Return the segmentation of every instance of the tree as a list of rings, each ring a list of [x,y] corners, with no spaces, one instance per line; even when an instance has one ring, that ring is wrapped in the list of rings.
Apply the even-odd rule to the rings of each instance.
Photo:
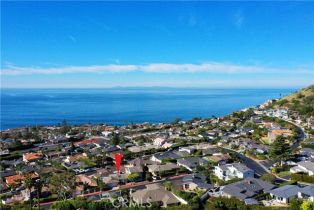
[[[152,181],[152,174],[150,172],[146,172],[145,175],[145,179],[148,181]]]
[[[112,140],[110,140],[112,145],[119,145],[120,141],[120,138],[118,134],[114,133],[111,139]]]
[[[285,138],[282,136],[278,136],[272,145],[271,144],[270,152],[269,154],[271,158],[282,162],[284,160],[290,157],[291,152],[291,148],[290,147],[288,143],[287,145]]]
[[[49,187],[51,191],[52,192],[57,194],[58,195],[58,199],[62,199],[65,200],[70,197],[71,197],[75,189],[75,177],[73,173],[67,172],[63,172],[65,173],[54,174],[50,177],[49,182]]]
[[[182,119],[180,118],[176,118],[174,122],[174,124],[178,124]]]
[[[295,198],[291,200],[290,203],[290,210],[300,210],[300,205],[301,207],[302,201],[299,199]]]
[[[30,201],[30,207],[28,208],[32,209],[32,197],[31,190],[34,185],[34,181],[31,176],[31,174],[27,174],[25,177],[24,181],[24,185],[27,190],[29,191]]]
[[[133,182],[138,180],[141,176],[139,173],[135,172],[131,173],[128,175],[128,181]]]
[[[38,181],[37,179],[35,183],[34,184],[35,190],[36,188],[37,195],[38,209],[40,209],[40,199],[42,191],[43,183],[44,183],[40,178]]]
[[[61,134],[65,134],[70,131],[70,126],[68,126],[68,124],[66,120],[64,119],[61,124],[60,132]]]
[[[106,188],[107,188],[106,184],[102,181],[102,179],[98,177],[96,180],[97,186],[100,190],[101,194],[100,192],[100,196],[101,198],[102,191]]]
[[[276,177],[274,175],[270,174],[265,174],[260,178],[264,181],[269,182],[274,184],[276,180]]]
[[[164,181],[164,185],[167,190],[171,191],[173,186],[171,182],[170,181],[166,181],[165,183]]]
[[[300,207],[301,210],[314,210],[314,203],[311,201],[304,201]]]

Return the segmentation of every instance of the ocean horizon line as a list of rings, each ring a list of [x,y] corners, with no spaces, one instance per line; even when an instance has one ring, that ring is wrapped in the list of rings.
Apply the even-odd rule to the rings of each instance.
[[[235,89],[239,90],[244,89],[250,90],[269,89],[294,89],[298,90],[299,89],[304,88],[304,86],[296,87],[259,87],[261,86],[255,87],[224,87],[220,86],[216,87],[205,87],[189,86],[181,87],[161,86],[113,86],[111,87],[0,87],[0,90],[10,90],[8,89],[17,90],[23,90],[21,89],[30,90],[54,90],[58,89],[63,90],[61,89],[69,90],[74,89],[72,90],[89,89],[211,89],[215,90],[224,89]]]

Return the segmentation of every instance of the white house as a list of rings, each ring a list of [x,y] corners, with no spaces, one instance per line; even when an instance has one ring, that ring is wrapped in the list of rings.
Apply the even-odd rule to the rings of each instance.
[[[269,192],[271,197],[275,199],[278,203],[284,203],[284,204],[288,203],[294,198],[298,197],[298,194],[301,189],[299,186],[295,185],[285,185],[285,186],[274,189]]]
[[[240,163],[234,163],[230,164],[222,165],[215,166],[214,173],[218,178],[227,181],[236,178],[241,178],[241,179],[245,178],[254,177],[254,171],[251,169]]]
[[[108,137],[112,136],[112,132],[110,131],[104,131],[102,132],[101,132],[103,136]]]
[[[180,146],[179,151],[184,152],[186,152],[190,154],[194,153],[196,151],[196,147],[194,146],[188,146],[186,147],[181,147]]]
[[[314,162],[308,161],[302,161],[298,163],[297,162],[297,166],[290,168],[290,172],[293,173],[305,173],[309,175],[310,176],[314,175]]]
[[[274,189],[269,192],[270,194],[273,198],[275,200],[279,203],[284,203],[284,204],[288,203],[294,198],[298,198],[304,200],[309,200],[313,202],[314,200],[314,186],[313,184],[308,186],[302,187],[300,187],[296,185],[285,185],[285,186]]]
[[[166,139],[165,138],[157,137],[159,138],[155,138],[153,141],[153,144],[156,146],[162,146],[166,141]]]
[[[314,202],[314,186],[313,184],[308,186],[307,186],[303,188],[301,188],[301,189],[298,193],[298,198],[305,200],[309,200],[313,202]]]

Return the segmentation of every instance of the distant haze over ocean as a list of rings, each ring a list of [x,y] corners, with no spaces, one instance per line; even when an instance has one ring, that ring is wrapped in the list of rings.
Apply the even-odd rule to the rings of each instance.
[[[103,123],[121,125],[129,123],[136,123],[149,122],[153,123],[174,121],[177,117],[183,120],[188,120],[197,117],[223,116],[235,111],[248,107],[257,105],[269,99],[277,98],[286,95],[295,91],[295,89],[218,89],[196,88],[109,88],[107,89],[1,89],[1,130],[31,125],[55,125],[65,119],[71,124],[94,123],[92,124]]]

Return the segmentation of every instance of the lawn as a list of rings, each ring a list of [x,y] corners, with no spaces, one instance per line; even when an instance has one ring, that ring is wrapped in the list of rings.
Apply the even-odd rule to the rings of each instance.
[[[283,177],[288,176],[291,174],[290,171],[282,171],[277,174],[279,177]]]

